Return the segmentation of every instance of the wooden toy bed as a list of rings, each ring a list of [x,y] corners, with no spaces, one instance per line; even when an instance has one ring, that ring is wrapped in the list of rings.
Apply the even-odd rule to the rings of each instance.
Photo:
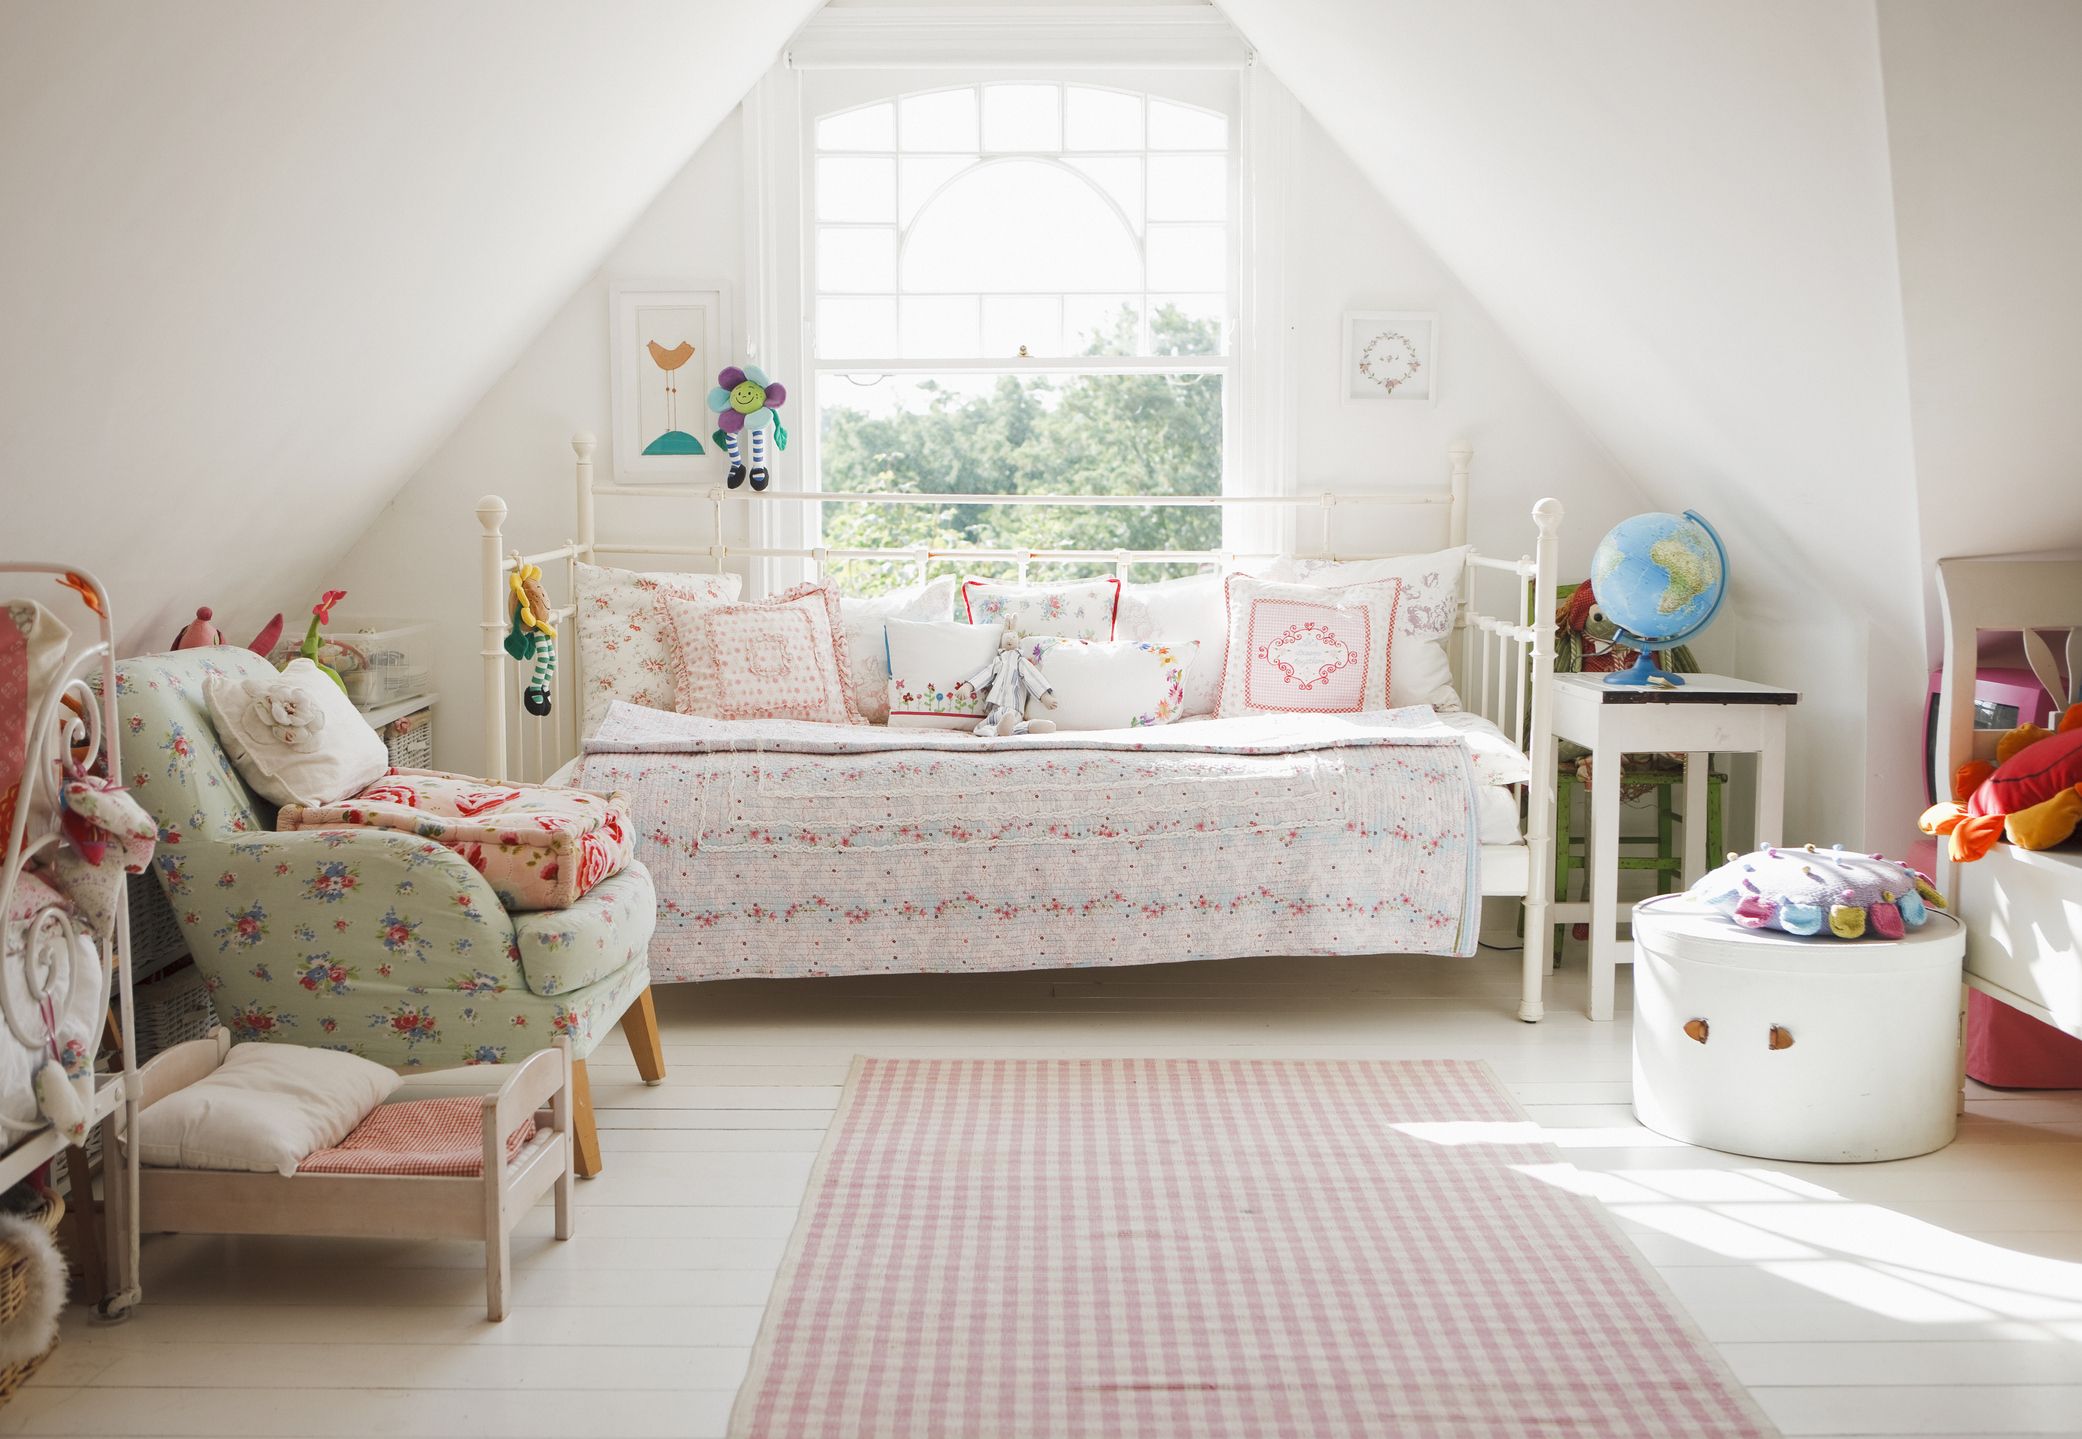
[[[511,1230],[546,1191],[554,1190],[555,1234],[559,1240],[572,1236],[574,1178],[569,1044],[562,1039],[517,1064],[479,1067],[463,1072],[472,1089],[497,1084],[482,1095],[483,1170],[470,1176],[385,1173],[300,1173],[293,1175],[139,1166],[138,1228],[143,1232],[481,1240],[486,1245],[487,1318],[502,1320],[509,1304]],[[230,1050],[230,1033],[220,1026],[204,1038],[175,1045],[142,1066],[140,1111],[214,1073]],[[506,1139],[532,1117],[536,1133],[508,1160]],[[122,1127],[114,1115],[104,1122],[104,1153],[116,1154]],[[119,1190],[112,1203],[128,1203]],[[393,1099],[418,1097],[408,1090]]]
[[[984,495],[772,490],[759,495],[686,485],[595,483],[592,435],[577,435],[576,539],[529,555],[508,551],[506,502],[490,495],[479,502],[485,772],[500,778],[541,779],[580,751],[575,699],[585,686],[575,635],[561,644],[549,720],[521,713],[513,663],[501,646],[510,620],[507,576],[516,563],[541,565],[560,622],[571,618],[576,566],[580,561],[658,570],[697,557],[721,571],[729,561],[750,570],[749,594],[782,563],[822,576],[833,563],[868,560],[914,567],[919,579],[972,564],[1013,565],[1021,582],[1043,582],[1068,565],[1110,567],[1125,583],[1136,566],[1189,563],[1232,570],[1275,557],[1269,551],[1015,551],[966,548],[850,549],[762,544],[764,528],[786,533],[806,513],[812,539],[824,505],[1212,506],[1270,520],[1248,532],[1292,534],[1293,522],[1320,522],[1324,536],[1349,536],[1377,515],[1394,523],[1390,544],[1312,556],[1344,560],[1419,553],[1468,543],[1470,449],[1453,448],[1446,485],[1342,494],[1195,496]],[[1523,829],[1476,847],[1468,883],[1473,894],[1521,898],[1525,937],[1519,1018],[1540,1020],[1552,932],[1545,913],[1553,890],[1552,625],[1547,623],[1559,577],[1560,503],[1546,498],[1533,507],[1529,554],[1514,559],[1470,552],[1460,594],[1451,657],[1464,707],[1484,722],[1524,779],[1512,806]],[[1379,933],[1336,936],[1313,948],[1235,948],[1225,935],[1202,954],[1126,940],[1069,937],[1031,968],[1116,963],[1130,950],[1153,959],[1271,953],[1471,952],[1474,926],[1463,921],[1450,942],[1386,948]],[[708,922],[682,916],[661,890],[660,932],[651,949],[654,974],[666,979],[723,977],[675,969],[687,954],[712,954],[719,946],[714,929],[676,939],[673,925]],[[647,865],[689,845],[679,808],[636,817]],[[897,962],[884,949],[881,969],[956,967],[957,939],[922,937]],[[772,956],[807,947],[784,923],[747,938],[746,946],[768,950],[741,973],[784,973]],[[964,897],[958,876],[946,876],[947,894],[919,894],[925,905]],[[565,521],[524,516],[524,534],[556,533]],[[1190,767],[1199,756],[1152,753],[1152,765]],[[1152,751],[1185,744],[1194,725],[1178,725]],[[611,540],[598,533],[596,501],[621,528]],[[705,543],[677,540],[706,528]]]

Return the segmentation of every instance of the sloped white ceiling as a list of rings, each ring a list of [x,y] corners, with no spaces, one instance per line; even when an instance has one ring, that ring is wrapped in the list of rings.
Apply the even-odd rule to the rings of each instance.
[[[501,372],[770,63],[816,0],[603,0],[395,0],[318,4],[241,0],[148,4],[88,0],[18,0],[0,9],[0,462],[5,464],[5,552],[99,564],[113,589],[126,645],[157,647],[200,602],[245,631],[276,608],[302,606],[395,490]]]
[[[1746,0],[1743,4],[1671,5],[1659,0],[1454,0],[1222,0],[1223,9],[1388,198],[1476,294],[1647,493],[1667,508],[1699,508],[1730,540],[1738,601],[1750,614],[1744,668],[1804,689],[1810,723],[1826,715],[1847,725],[1795,780],[1795,820],[1895,833],[1914,808],[1914,703],[1924,646],[1915,484],[1877,31],[1871,0]],[[1868,714],[1883,714],[1862,757]]]

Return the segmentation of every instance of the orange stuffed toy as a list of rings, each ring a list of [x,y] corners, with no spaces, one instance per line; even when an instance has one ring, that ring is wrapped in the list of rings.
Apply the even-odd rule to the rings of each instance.
[[[2054,732],[2029,723],[2006,733],[1998,743],[1996,766],[1978,759],[1961,766],[1954,776],[1955,800],[1930,807],[1919,820],[1923,832],[1949,837],[1949,858],[1958,863],[1983,858],[2001,837],[2027,850],[2048,850],[2067,841],[2082,822],[2082,702],[2068,707]]]

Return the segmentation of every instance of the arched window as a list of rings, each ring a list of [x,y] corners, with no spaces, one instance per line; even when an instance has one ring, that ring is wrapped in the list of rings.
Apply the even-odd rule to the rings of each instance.
[[[1113,84],[1024,79],[940,86],[811,113],[805,217],[805,307],[817,413],[812,482],[832,490],[905,488],[955,493],[1210,494],[1222,492],[1230,361],[1235,336],[1237,175],[1233,108]],[[1101,508],[1074,510],[970,505],[945,513],[828,507],[822,537],[831,546],[959,543],[1016,549],[1217,548],[1222,520],[1213,509]]]

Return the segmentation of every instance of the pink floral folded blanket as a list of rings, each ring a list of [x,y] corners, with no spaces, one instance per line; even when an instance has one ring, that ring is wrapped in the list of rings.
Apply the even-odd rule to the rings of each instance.
[[[632,855],[627,801],[620,791],[604,795],[580,789],[503,783],[435,771],[392,769],[385,777],[347,800],[323,807],[285,806],[276,825],[282,831],[351,828],[388,829],[435,841],[456,851],[484,876],[508,912],[566,909],[598,884],[625,868]]]

